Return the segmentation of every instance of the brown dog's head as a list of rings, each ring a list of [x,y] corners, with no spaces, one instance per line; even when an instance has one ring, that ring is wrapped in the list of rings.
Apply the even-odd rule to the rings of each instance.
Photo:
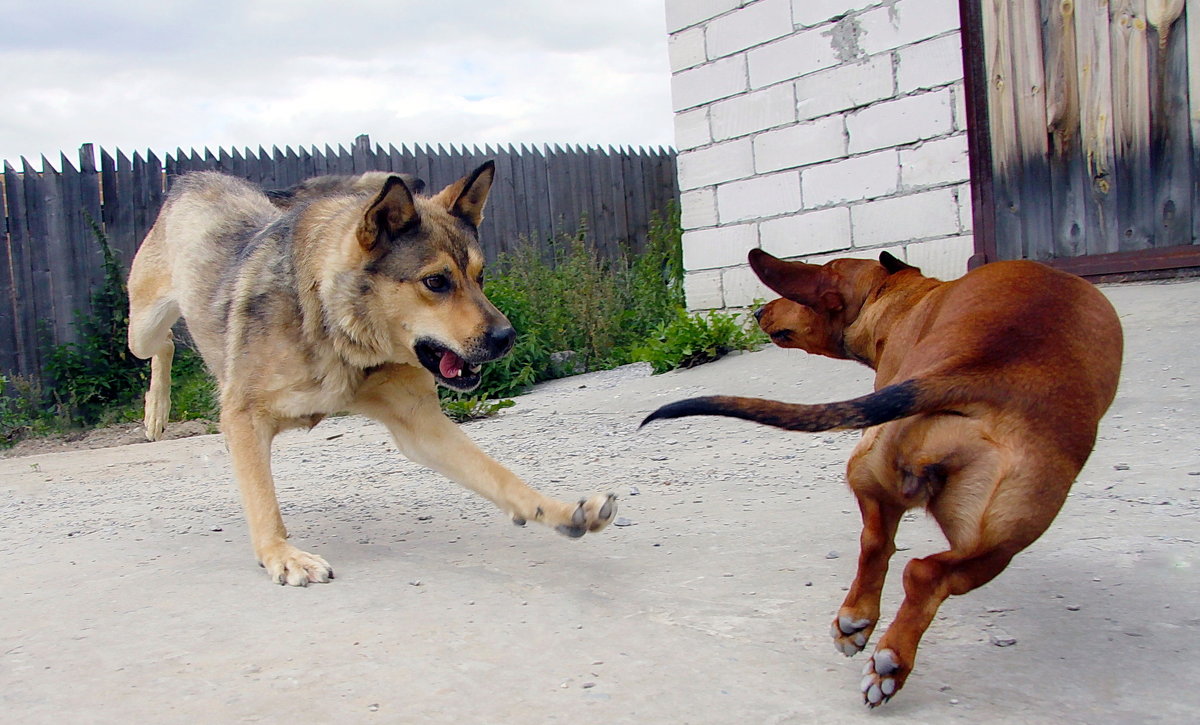
[[[857,318],[868,298],[890,275],[903,270],[920,271],[884,251],[879,261],[842,258],[820,265],[781,260],[760,249],[752,249],[748,257],[750,265],[763,284],[782,296],[769,303],[755,313],[760,326],[777,345],[839,359],[852,359],[845,345],[844,332]]]
[[[440,384],[455,390],[470,391],[480,384],[481,364],[506,356],[515,341],[515,331],[505,316],[488,300],[483,291],[484,256],[478,240],[478,229],[494,175],[494,164],[489,161],[430,198],[415,194],[401,176],[389,176],[373,199],[366,201],[349,244],[355,268],[340,287],[351,285],[349,307],[342,317],[354,317],[348,324],[363,328],[354,338],[370,340],[369,346],[388,360],[421,364]]]

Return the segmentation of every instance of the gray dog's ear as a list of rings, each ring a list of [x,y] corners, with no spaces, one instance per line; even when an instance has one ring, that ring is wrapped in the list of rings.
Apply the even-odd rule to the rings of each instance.
[[[489,160],[461,179],[448,186],[435,196],[434,200],[440,202],[450,213],[477,228],[483,218],[483,211],[495,175],[495,163]]]
[[[387,242],[414,228],[420,221],[412,193],[400,176],[391,176],[387,180],[379,194],[367,209],[359,226],[357,236],[360,246],[367,252],[373,251],[382,242]]]
[[[420,195],[424,193],[426,188],[425,181],[413,175],[405,173],[396,174],[402,179],[413,195]]]

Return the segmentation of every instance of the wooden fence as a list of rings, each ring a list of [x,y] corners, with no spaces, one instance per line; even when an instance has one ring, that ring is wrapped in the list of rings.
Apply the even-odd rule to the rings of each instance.
[[[381,170],[410,172],[426,182],[428,192],[435,192],[491,158],[498,170],[480,232],[489,262],[524,240],[549,250],[566,235],[574,235],[586,219],[588,241],[601,255],[638,254],[644,247],[650,218],[679,198],[673,149],[525,147],[450,148],[373,146],[364,134],[351,147],[244,151],[177,151],[161,161],[153,153],[112,156],[101,148],[99,170],[91,143],[80,148],[77,167],[62,153],[58,171],[44,155],[39,172],[23,157],[19,170],[6,161],[0,188],[5,218],[0,256],[0,374],[41,375],[41,359],[47,346],[76,340],[76,316],[88,310],[92,292],[102,282],[103,259],[91,225],[100,225],[125,269],[155,218],[173,178],[194,170],[217,170],[243,177],[270,189],[282,189],[312,176]]]
[[[968,67],[983,63],[978,79],[968,78],[968,97],[977,92],[987,114],[971,118],[972,147],[983,166],[972,171],[976,187],[995,197],[977,202],[976,245],[987,259],[1039,259],[1083,275],[1200,265],[1200,45],[1200,0],[987,0],[977,5],[966,0],[964,16],[968,39],[978,31],[984,48],[969,54]]]

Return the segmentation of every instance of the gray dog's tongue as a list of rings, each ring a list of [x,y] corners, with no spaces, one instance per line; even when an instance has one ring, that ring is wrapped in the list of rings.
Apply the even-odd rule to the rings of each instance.
[[[442,356],[439,362],[439,371],[444,378],[451,379],[458,377],[461,373],[465,362],[458,355],[448,350],[443,352]]]

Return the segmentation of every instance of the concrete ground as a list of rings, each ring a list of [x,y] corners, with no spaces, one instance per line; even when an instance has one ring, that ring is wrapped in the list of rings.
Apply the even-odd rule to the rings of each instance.
[[[868,713],[858,693],[862,655],[850,660],[834,651],[827,629],[855,569],[859,514],[840,477],[857,434],[790,434],[729,419],[689,419],[636,430],[641,415],[665,401],[713,391],[819,403],[867,392],[870,372],[855,365],[773,348],[658,377],[639,365],[541,385],[496,418],[467,425],[473,439],[537,487],[564,498],[610,489],[621,495],[618,525],[575,542],[535,525],[517,529],[488,504],[398,456],[379,426],[346,417],[280,438],[275,459],[280,495],[294,542],[331,560],[337,581],[304,589],[274,586],[254,563],[220,436],[0,460],[0,541],[5,577],[0,602],[0,720],[7,723],[116,722],[587,723],[1194,723],[1200,701],[1200,457],[1200,343],[1200,281],[1106,287],[1126,325],[1126,363],[1119,397],[1102,427],[1100,442],[1053,528],[987,587],[947,602],[923,642],[915,673],[893,702]],[[885,625],[901,599],[898,571],[906,558],[936,552],[945,542],[925,514],[912,513],[900,530],[898,554],[884,599]]]

